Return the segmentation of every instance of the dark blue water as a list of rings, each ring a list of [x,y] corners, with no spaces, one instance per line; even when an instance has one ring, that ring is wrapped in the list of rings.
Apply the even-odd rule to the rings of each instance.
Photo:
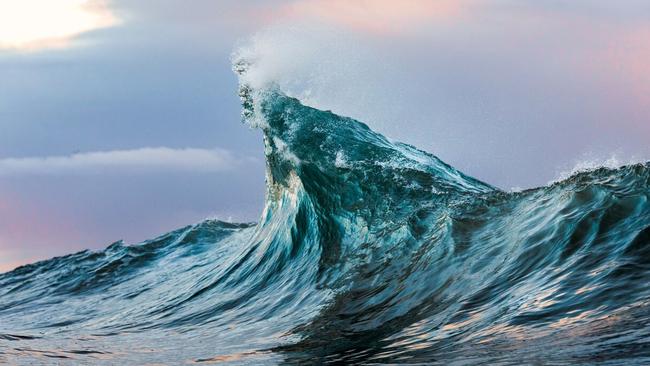
[[[116,242],[100,253],[87,251],[28,265],[0,276],[0,362],[15,364],[173,364],[202,363],[257,364],[429,364],[452,365],[481,364],[650,364],[650,164],[641,164],[581,173],[548,186],[515,193],[505,192],[467,176],[432,155],[405,144],[392,142],[355,120],[305,106],[272,86],[255,89],[243,82],[241,89],[245,120],[263,130],[267,168],[267,202],[258,224],[240,224],[206,221],[131,247]],[[245,64],[239,63],[236,71],[246,73]]]

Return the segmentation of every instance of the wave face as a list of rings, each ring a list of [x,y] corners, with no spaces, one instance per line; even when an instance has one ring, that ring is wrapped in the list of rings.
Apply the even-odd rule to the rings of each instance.
[[[259,224],[236,224],[208,220],[133,246],[116,243],[101,252],[86,251],[25,266],[0,276],[0,361],[15,364],[81,363],[104,364],[181,364],[185,363],[278,364],[364,363],[371,364],[421,363],[434,364],[640,364],[650,362],[650,163],[584,172],[546,187],[513,193],[505,192],[465,175],[434,156],[409,145],[390,141],[358,121],[305,106],[272,85],[257,89],[243,81],[240,92],[246,121],[263,130],[267,165],[267,201]],[[244,76],[248,66],[240,62],[234,68]]]

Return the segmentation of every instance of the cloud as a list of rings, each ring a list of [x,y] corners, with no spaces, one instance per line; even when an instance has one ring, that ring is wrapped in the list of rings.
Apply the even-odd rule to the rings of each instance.
[[[0,0],[0,49],[27,50],[37,50],[49,48],[57,48],[69,46],[74,38],[82,33],[97,29],[115,25],[120,22],[103,0],[60,0],[54,1],[32,0]]]
[[[229,151],[222,149],[201,149],[193,148],[175,149],[164,147],[147,147],[147,148],[80,153],[64,156],[13,158],[0,159],[0,176],[27,175],[96,172],[100,172],[110,169],[133,169],[137,171],[149,171],[156,170],[160,171],[175,170],[205,172],[213,172],[227,170],[238,164],[251,158],[240,159],[236,157]]]

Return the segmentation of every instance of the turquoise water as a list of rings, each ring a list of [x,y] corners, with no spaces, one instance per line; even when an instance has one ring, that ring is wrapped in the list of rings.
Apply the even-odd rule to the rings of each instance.
[[[544,187],[518,192],[505,192],[467,176],[432,155],[409,145],[390,141],[358,121],[306,106],[271,85],[257,89],[243,83],[240,90],[247,122],[263,131],[267,166],[267,202],[258,224],[245,224],[205,221],[131,247],[118,242],[99,252],[86,251],[29,265],[0,276],[0,362],[15,364],[175,364],[194,363],[275,364],[357,363],[362,364],[650,364],[650,164],[594,169]],[[235,66],[245,75],[245,64]]]

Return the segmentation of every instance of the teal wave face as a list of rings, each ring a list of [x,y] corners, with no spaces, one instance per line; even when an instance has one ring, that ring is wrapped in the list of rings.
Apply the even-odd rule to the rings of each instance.
[[[234,224],[208,220],[132,247],[117,242],[101,252],[82,252],[29,265],[0,276],[0,361],[16,364],[81,362],[105,364],[180,363],[191,362],[248,364],[395,363],[459,364],[584,363],[642,364],[650,360],[650,287],[650,163],[586,172],[549,186],[516,193],[504,192],[467,176],[432,155],[405,144],[390,141],[358,121],[306,106],[271,85],[257,90],[243,82],[241,90],[246,121],[263,130],[267,168],[267,201],[259,224]],[[247,69],[239,63],[237,70],[244,75]]]

